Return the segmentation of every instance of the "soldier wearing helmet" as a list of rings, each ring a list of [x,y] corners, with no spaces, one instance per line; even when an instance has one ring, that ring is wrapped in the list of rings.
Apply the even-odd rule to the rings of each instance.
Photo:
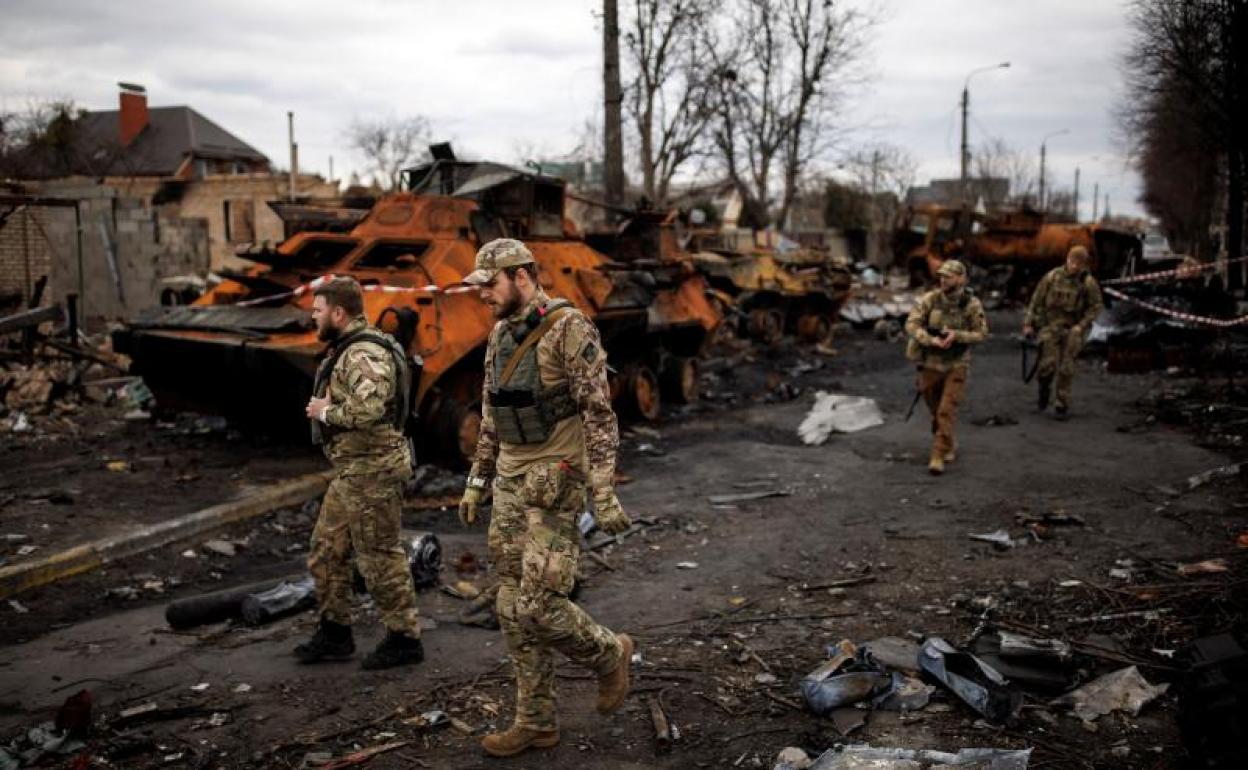
[[[1049,404],[1053,382],[1056,374],[1056,417],[1062,421],[1068,417],[1076,359],[1096,318],[1104,307],[1099,285],[1089,270],[1090,256],[1085,246],[1077,245],[1069,249],[1064,265],[1054,268],[1042,278],[1032,295],[1024,321],[1024,334],[1029,337],[1038,335],[1040,347],[1037,377],[1039,383],[1038,408],[1043,412]]]
[[[970,347],[987,339],[988,327],[982,304],[966,287],[967,278],[965,265],[957,260],[946,260],[938,270],[939,288],[924,294],[908,316],[905,327],[908,336],[907,355],[918,367],[917,390],[929,407],[933,439],[929,456],[929,472],[936,476],[944,472],[945,466],[956,459],[956,443],[954,432],[958,407],[964,395],[971,356]]]

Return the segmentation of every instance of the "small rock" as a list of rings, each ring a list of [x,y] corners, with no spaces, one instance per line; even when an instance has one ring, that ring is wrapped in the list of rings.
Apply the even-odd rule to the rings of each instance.
[[[27,614],[30,610],[16,600],[10,599],[8,602],[9,606],[18,614]]]
[[[756,675],[754,679],[757,683],[766,685],[774,683],[777,681],[777,677],[773,674],[768,672],[763,672]]]
[[[812,761],[805,751],[796,747],[786,747],[780,751],[776,758],[774,770],[805,770],[812,765]]]
[[[697,562],[691,561],[684,561],[676,564],[677,569],[697,569],[699,565]]]

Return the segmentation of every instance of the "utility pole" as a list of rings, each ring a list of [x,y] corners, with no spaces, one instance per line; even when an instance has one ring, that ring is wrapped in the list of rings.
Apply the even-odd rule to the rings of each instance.
[[[996,65],[974,69],[965,78],[960,102],[961,112],[961,139],[960,162],[960,195],[962,202],[966,203],[969,175],[970,154],[969,145],[968,123],[969,107],[969,82],[972,76],[978,73],[996,69],[1008,68],[1011,63],[1007,61]]]
[[[328,181],[333,181],[334,177],[334,164],[333,157],[334,156],[330,155],[328,161],[329,173],[329,177]]]
[[[290,156],[290,166],[288,184],[288,199],[294,202],[296,195],[296,183],[298,159],[297,145],[294,140],[293,115],[293,111],[288,111],[288,140]]]
[[[1099,193],[1099,181],[1094,183],[1093,203],[1092,222],[1095,223],[1098,219],[1098,207],[1100,198]]]
[[[1039,207],[1041,211],[1046,211],[1045,198],[1045,175],[1046,153],[1046,144],[1042,141],[1040,152],[1039,190]]]
[[[1080,169],[1076,167],[1074,180],[1073,201],[1073,216],[1075,224],[1079,222],[1079,200],[1080,178]]]
[[[604,126],[604,165],[606,202],[613,207],[622,205],[624,198],[624,181],[622,134],[622,104],[623,98],[620,78],[618,8],[618,0],[603,0],[603,34]]]

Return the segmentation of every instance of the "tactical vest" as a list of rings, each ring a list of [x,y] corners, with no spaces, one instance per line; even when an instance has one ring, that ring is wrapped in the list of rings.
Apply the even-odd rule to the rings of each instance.
[[[1088,272],[1082,272],[1077,276],[1070,276],[1063,273],[1050,282],[1044,309],[1045,325],[1056,322],[1068,325],[1078,321],[1087,308],[1088,282],[1089,276]],[[1063,271],[1065,268],[1056,268]]]
[[[318,398],[324,397],[332,373],[339,360],[349,347],[357,343],[371,342],[379,345],[391,355],[397,380],[394,395],[388,403],[382,419],[403,432],[410,413],[410,403],[412,380],[411,371],[405,352],[394,337],[378,330],[366,327],[336,342],[330,354],[319,365],[313,382],[313,395]],[[345,430],[314,419],[310,421],[313,445],[321,445]]]
[[[974,294],[965,287],[954,308],[945,308],[943,298],[934,303],[923,323],[924,329],[930,336],[937,337],[941,336],[942,330],[946,328],[956,331],[967,331],[970,327],[967,317],[967,312]],[[947,349],[923,346],[912,337],[907,340],[906,356],[910,361],[919,362],[927,356],[935,356],[952,360],[961,357],[969,346],[964,343],[955,343]]]
[[[558,422],[576,414],[577,409],[567,382],[548,388],[542,386],[537,357],[537,343],[552,326],[556,318],[566,313],[572,304],[564,300],[554,300],[544,307],[543,319],[540,324],[528,323],[526,332],[519,340],[506,328],[501,329],[496,342],[494,365],[494,389],[488,393],[487,408],[501,441],[512,444],[537,444],[547,441]],[[517,361],[511,361],[517,355],[521,356]]]

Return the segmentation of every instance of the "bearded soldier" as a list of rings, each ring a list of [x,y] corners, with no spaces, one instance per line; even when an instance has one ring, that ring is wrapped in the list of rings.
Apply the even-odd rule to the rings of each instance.
[[[492,483],[493,505],[487,543],[499,580],[496,610],[516,674],[516,713],[512,728],[483,737],[482,746],[492,756],[512,756],[533,747],[552,747],[559,741],[555,699],[554,650],[592,671],[598,678],[597,710],[606,715],[620,706],[629,690],[629,668],[634,641],[600,625],[567,597],[574,581],[580,545],[577,517],[591,491],[600,529],[619,534],[631,525],[614,492],[614,473],[618,436],[617,421],[610,404],[605,352],[594,324],[565,300],[550,298],[539,285],[534,257],[522,242],[504,238],[482,245],[465,283],[476,287],[498,321],[489,336],[484,365],[483,413],[477,450],[460,507],[460,519],[468,526],[475,521],[485,489]]]
[[[329,344],[327,355],[318,369],[306,414],[313,422],[313,441],[321,445],[337,473],[326,491],[312,537],[307,569],[315,579],[320,622],[313,638],[295,648],[296,657],[307,663],[351,657],[355,649],[351,625],[352,553],[388,632],[377,648],[362,661],[365,669],[380,669],[424,660],[412,575],[400,541],[401,487],[411,474],[411,449],[403,432],[410,388],[410,371],[404,351],[393,338],[374,329],[365,319],[361,286],[351,277],[337,277],[315,289],[312,314],[321,340]]]
[[[919,365],[917,389],[929,408],[933,438],[928,467],[933,476],[943,473],[946,465],[956,460],[956,443],[954,432],[958,407],[964,395],[971,355],[970,347],[987,339],[988,327],[982,303],[966,289],[966,267],[958,260],[946,260],[938,270],[939,288],[924,294],[908,316],[905,326],[909,339],[906,355]]]
[[[1076,245],[1069,250],[1064,265],[1054,268],[1042,278],[1034,291],[1027,309],[1024,324],[1024,334],[1029,337],[1038,333],[1040,347],[1037,375],[1039,385],[1038,408],[1042,412],[1047,408],[1055,374],[1057,379],[1055,411],[1057,419],[1064,420],[1068,417],[1076,359],[1095,320],[1103,308],[1103,301],[1099,285],[1088,269],[1090,259],[1086,247]]]

